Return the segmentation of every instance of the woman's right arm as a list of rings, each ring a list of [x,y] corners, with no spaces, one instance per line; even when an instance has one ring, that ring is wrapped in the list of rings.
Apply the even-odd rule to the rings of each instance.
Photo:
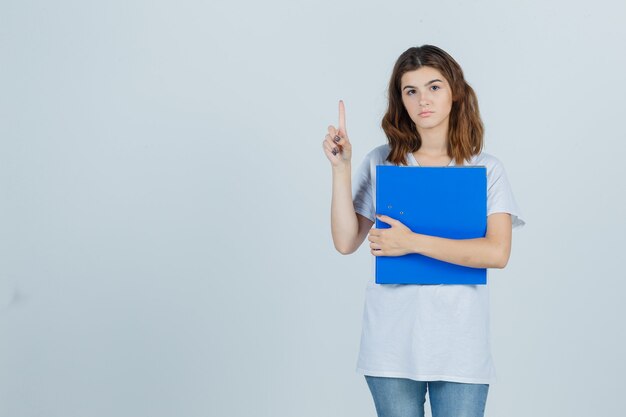
[[[352,196],[351,183],[351,168],[349,163],[345,168],[337,168],[333,167],[333,182],[331,208],[331,226],[333,241],[336,249],[343,254],[350,254],[356,251],[360,246],[364,240],[372,226],[373,222],[365,217],[355,212]]]
[[[348,138],[345,123],[345,112],[343,101],[339,101],[339,128],[335,129],[332,125],[328,127],[328,132],[323,143],[324,150],[332,166],[332,190],[331,213],[331,232],[335,248],[342,254],[351,254],[359,248],[374,222],[355,212],[352,196],[351,181],[351,144]]]

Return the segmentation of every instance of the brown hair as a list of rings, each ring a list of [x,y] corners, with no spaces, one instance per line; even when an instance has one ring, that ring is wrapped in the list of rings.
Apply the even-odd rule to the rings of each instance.
[[[382,120],[381,124],[390,144],[390,152],[386,160],[396,165],[407,165],[406,156],[407,152],[415,152],[421,147],[422,141],[414,123],[408,114],[402,101],[401,92],[401,78],[404,73],[418,69],[423,66],[427,66],[437,69],[446,79],[451,88],[453,102],[450,112],[448,134],[448,156],[453,157],[458,165],[463,165],[464,160],[469,161],[472,156],[482,152],[484,128],[480,115],[476,94],[469,84],[465,81],[461,67],[448,53],[433,45],[423,45],[419,47],[412,47],[403,52],[396,61],[388,87],[388,109]]]

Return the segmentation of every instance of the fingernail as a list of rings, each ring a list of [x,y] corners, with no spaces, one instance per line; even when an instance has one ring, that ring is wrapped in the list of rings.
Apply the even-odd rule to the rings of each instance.
[[[333,155],[334,155],[336,156],[338,152],[337,148],[334,148],[332,151]]]
[[[340,137],[339,136],[335,136],[334,141],[334,142],[338,143],[340,141]]]

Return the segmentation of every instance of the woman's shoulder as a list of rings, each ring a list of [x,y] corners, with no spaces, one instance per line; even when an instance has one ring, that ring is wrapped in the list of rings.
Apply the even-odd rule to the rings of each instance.
[[[500,159],[493,155],[484,151],[480,153],[471,157],[470,160],[469,165],[485,166],[489,170],[502,167],[502,163]]]
[[[390,145],[387,143],[385,143],[380,145],[373,148],[369,153],[373,155],[386,157],[390,151]]]
[[[491,154],[485,152],[481,152],[480,154],[473,156],[470,165],[481,166],[485,166],[487,171],[487,179],[489,188],[498,181],[498,179],[505,175],[505,169],[503,164],[499,158]]]
[[[390,151],[390,147],[388,143],[386,143],[381,145],[377,146],[372,149],[365,155],[365,159],[366,159],[373,163],[378,164],[383,163],[386,159]]]

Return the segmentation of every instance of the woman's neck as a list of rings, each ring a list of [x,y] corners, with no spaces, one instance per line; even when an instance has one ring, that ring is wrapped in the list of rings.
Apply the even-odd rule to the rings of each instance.
[[[421,139],[421,145],[419,149],[416,153],[434,157],[446,155],[448,151],[447,126],[442,126],[441,129],[434,130],[430,129],[426,131],[418,131]]]

